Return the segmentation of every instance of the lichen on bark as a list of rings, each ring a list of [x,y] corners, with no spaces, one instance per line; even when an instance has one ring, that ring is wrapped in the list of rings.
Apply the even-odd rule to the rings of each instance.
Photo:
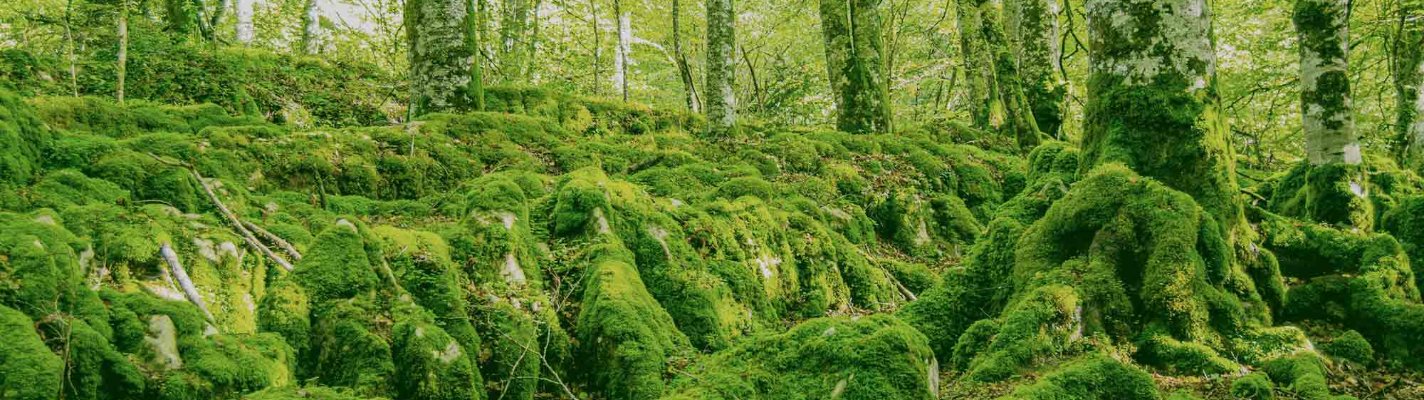
[[[479,52],[476,35],[476,14],[470,1],[454,0],[410,0],[405,5],[405,24],[408,34],[411,71],[411,116],[418,116],[432,112],[478,110],[483,108],[483,92],[480,63],[475,62]]]

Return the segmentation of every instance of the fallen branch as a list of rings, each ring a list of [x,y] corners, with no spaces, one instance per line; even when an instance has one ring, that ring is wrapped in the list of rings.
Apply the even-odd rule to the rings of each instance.
[[[155,154],[149,153],[147,154],[162,163],[187,169],[202,188],[214,205],[228,222],[240,235],[248,246],[257,250],[289,272],[293,270],[292,264],[274,253],[266,246],[256,239],[252,232],[248,230],[239,218],[227,208],[212,188],[196,169],[189,164],[179,161],[167,160]]]
[[[243,221],[243,224],[251,231],[263,236],[268,241],[283,249],[286,254],[290,256],[293,261],[301,261],[302,256],[294,246],[282,238],[251,222]]]
[[[182,266],[177,254],[168,243],[162,243],[160,250],[160,254],[170,268],[172,275],[184,292],[189,301],[193,303],[205,316],[210,323],[215,323],[215,318],[210,312],[193,282]]]

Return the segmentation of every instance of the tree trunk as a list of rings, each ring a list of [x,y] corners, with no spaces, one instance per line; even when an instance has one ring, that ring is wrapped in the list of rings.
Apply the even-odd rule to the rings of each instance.
[[[592,88],[594,96],[600,94],[602,85],[601,76],[601,30],[599,24],[599,15],[597,5],[597,0],[589,0],[589,4],[590,26],[592,33],[593,46],[592,51]]]
[[[819,9],[825,43],[828,74],[832,89],[836,96],[838,113],[837,124],[839,130],[854,133],[887,132],[891,131],[891,114],[886,79],[884,72],[882,22],[878,8],[881,0],[821,0]]]
[[[1019,72],[1018,62],[1011,49],[1010,41],[1003,27],[1002,6],[1000,0],[981,0],[979,7],[982,35],[986,48],[992,56],[995,80],[992,89],[1002,104],[1007,130],[1015,135],[1021,150],[1028,151],[1037,146],[1041,141],[1040,132],[1030,104],[1024,92],[1024,83]]]
[[[408,34],[411,71],[411,115],[416,116],[436,112],[478,110],[483,108],[483,86],[481,82],[481,70],[475,58],[478,54],[478,45],[476,35],[476,15],[469,0],[407,0],[405,7],[405,24]]]
[[[529,58],[527,42],[531,23],[530,19],[531,9],[529,0],[504,0],[502,9],[501,38],[501,53],[500,74],[502,82],[511,83],[526,83],[524,73],[528,68]]]
[[[1019,64],[1023,84],[1022,88],[1039,130],[1050,136],[1058,137],[1063,120],[1063,108],[1067,89],[1059,74],[1061,49],[1059,25],[1057,15],[1060,8],[1058,0],[1012,0],[1009,12],[1010,41]]]
[[[77,81],[78,70],[77,66],[76,43],[72,21],[74,0],[68,0],[66,4],[64,18],[64,36],[66,44],[65,50],[71,89],[73,97],[79,97],[78,79]]]
[[[255,36],[254,23],[253,21],[255,0],[237,0],[235,15],[236,19],[235,30],[235,38],[238,43],[245,46],[251,45]]]
[[[1354,127],[1348,72],[1348,0],[1297,0],[1293,18],[1299,37],[1301,80],[1301,104],[1307,156],[1312,166],[1338,163],[1357,165],[1361,163],[1360,147]]]
[[[726,135],[733,132],[736,122],[736,99],[734,90],[735,70],[735,13],[733,0],[708,0],[706,3],[707,11],[707,82],[705,86],[709,92],[705,102],[709,129],[715,135]]]
[[[116,82],[115,93],[117,103],[121,105],[125,104],[125,90],[127,66],[127,57],[129,37],[128,32],[128,27],[129,7],[128,0],[120,0],[120,9],[117,30],[117,36],[118,44],[116,70]]]
[[[1115,162],[1125,164],[1139,174],[1157,179],[1172,188],[1190,195],[1229,231],[1244,221],[1241,202],[1237,199],[1238,188],[1229,132],[1220,116],[1215,73],[1216,61],[1211,30],[1211,10],[1207,0],[1088,0],[1087,5],[1091,54],[1089,83],[1085,119],[1083,169]]]
[[[1399,33],[1394,46],[1396,105],[1396,130],[1402,145],[1401,164],[1414,168],[1424,168],[1424,0],[1402,0]]]
[[[622,0],[614,0],[614,11],[617,16],[617,41],[615,51],[615,68],[613,81],[615,89],[621,94],[622,100],[626,102],[629,98],[628,91],[628,71],[630,64],[631,43],[632,37],[630,16],[622,7]]]
[[[1003,122],[1002,105],[992,89],[995,79],[992,58],[981,35],[983,28],[982,18],[978,5],[980,0],[958,0],[957,5],[958,28],[960,33],[961,55],[966,76],[967,94],[973,127],[985,130],[997,129]]]
[[[693,77],[684,52],[683,52],[681,36],[681,13],[680,0],[672,0],[672,36],[675,61],[684,87],[684,97],[685,103],[689,110],[694,113],[699,111],[696,101],[696,92]]]
[[[320,10],[318,6],[318,0],[306,0],[304,7],[303,32],[301,43],[304,54],[313,55],[320,53],[321,49],[321,37],[322,32],[320,24]]]

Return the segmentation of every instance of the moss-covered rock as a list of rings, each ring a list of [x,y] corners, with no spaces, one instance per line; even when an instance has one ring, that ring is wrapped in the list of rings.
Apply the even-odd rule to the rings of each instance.
[[[35,330],[33,321],[23,313],[12,308],[0,305],[0,333],[9,338],[0,344],[0,363],[3,367],[0,373],[0,392],[7,398],[34,400],[54,398],[60,392],[63,375],[65,369],[63,359],[51,352]]]
[[[878,315],[852,318],[838,317],[809,320],[784,333],[750,338],[695,365],[674,383],[674,390],[669,399],[724,399],[747,398],[810,399],[828,398],[849,399],[934,399],[938,392],[938,362],[921,334],[892,316]]]

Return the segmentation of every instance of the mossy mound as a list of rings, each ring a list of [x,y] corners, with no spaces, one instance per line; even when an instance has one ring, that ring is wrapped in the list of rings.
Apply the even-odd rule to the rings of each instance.
[[[840,399],[932,399],[938,397],[939,365],[922,334],[892,316],[876,315],[865,317],[839,317],[815,319],[801,323],[784,333],[750,338],[701,362],[675,381],[671,399],[725,399],[748,398],[805,399],[835,398]]]

